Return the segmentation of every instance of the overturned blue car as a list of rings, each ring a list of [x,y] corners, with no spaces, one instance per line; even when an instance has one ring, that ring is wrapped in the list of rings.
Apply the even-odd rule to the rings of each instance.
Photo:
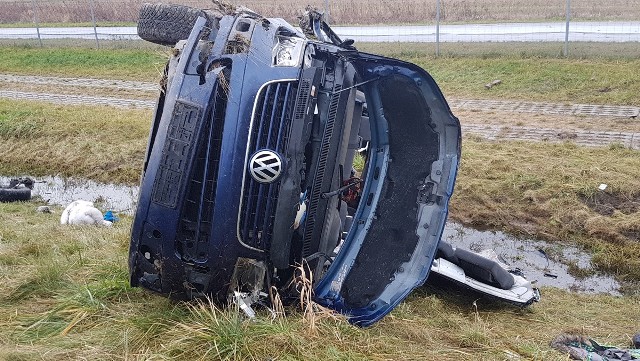
[[[132,229],[129,263],[131,284],[177,299],[212,297],[223,302],[238,293],[252,300],[272,298],[276,289],[284,299],[297,291],[291,285],[302,266],[312,278],[314,301],[347,316],[351,322],[365,327],[382,318],[427,279],[439,245],[458,168],[461,139],[460,125],[430,74],[414,64],[358,51],[350,40],[341,40],[314,10],[305,12],[298,29],[281,19],[267,18],[246,9],[201,10],[178,5],[145,4],[140,12],[139,35],[146,40],[173,47],[154,114],[141,185],[139,202]]]

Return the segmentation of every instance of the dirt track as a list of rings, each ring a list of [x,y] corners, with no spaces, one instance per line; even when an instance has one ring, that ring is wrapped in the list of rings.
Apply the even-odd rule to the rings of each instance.
[[[477,136],[492,140],[512,140],[562,142],[569,141],[585,146],[605,146],[615,143],[631,149],[640,149],[640,107],[585,104],[568,104],[531,102],[504,100],[479,100],[449,99],[449,104],[461,121],[464,134]],[[133,81],[98,79],[25,76],[0,74],[0,84],[30,84],[38,86],[39,92],[0,90],[0,98],[8,99],[41,101],[67,105],[94,105],[149,109],[153,109],[159,87],[157,84]],[[62,94],[61,88],[83,89],[83,93],[98,93],[93,89],[112,89],[149,94],[145,99],[120,98],[96,95]],[[52,91],[40,92],[48,87]]]
[[[101,88],[121,89],[130,90],[142,90],[152,92],[156,91],[160,88],[157,84],[145,82],[108,79],[74,78],[51,77],[37,76],[30,76],[6,74],[0,74],[0,83],[25,83],[42,85],[65,86],[78,87]]]

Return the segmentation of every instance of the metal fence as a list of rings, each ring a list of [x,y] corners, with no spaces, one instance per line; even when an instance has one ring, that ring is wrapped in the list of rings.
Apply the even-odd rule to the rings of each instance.
[[[535,47],[542,44],[566,55],[577,46],[589,47],[593,44],[628,43],[630,49],[640,44],[640,0],[611,0],[604,2],[597,0],[383,0],[376,1],[358,0],[334,1],[316,0],[307,2],[311,6],[323,10],[339,35],[361,42],[391,42],[432,43],[435,54],[464,50],[466,44],[493,44],[508,44],[511,50],[514,44],[528,44]],[[127,40],[136,39],[135,23],[139,7],[145,0],[0,0],[0,39],[35,39],[41,46],[44,39],[81,38],[94,40],[97,47],[105,40]],[[235,0],[231,4],[246,6],[268,16],[281,17],[295,24],[304,7],[294,0]],[[162,1],[209,9],[213,5],[207,0]]]

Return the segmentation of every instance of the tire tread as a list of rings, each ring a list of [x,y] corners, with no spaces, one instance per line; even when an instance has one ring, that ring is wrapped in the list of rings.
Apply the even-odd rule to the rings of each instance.
[[[209,24],[210,18],[203,10],[194,8],[188,6],[172,4],[154,4],[144,3],[140,10],[137,31],[140,38],[150,42],[162,45],[173,46],[180,40],[187,39],[197,19],[201,16],[207,18]]]

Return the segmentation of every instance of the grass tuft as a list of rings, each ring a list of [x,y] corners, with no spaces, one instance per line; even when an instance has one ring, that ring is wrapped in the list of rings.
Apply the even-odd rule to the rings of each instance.
[[[56,291],[64,286],[66,282],[64,278],[67,269],[64,265],[54,261],[55,262],[47,262],[36,266],[35,271],[32,276],[23,282],[17,287],[9,292],[3,301],[8,301],[12,303],[19,302],[31,297],[46,297],[54,295]]]
[[[189,314],[186,319],[175,322],[168,334],[171,340],[166,347],[167,353],[173,357],[184,359],[218,359],[225,360],[246,358],[242,357],[249,352],[245,343],[247,327],[243,324],[249,321],[243,319],[238,309],[233,309],[222,311],[210,300],[197,302],[193,304],[186,304]]]

